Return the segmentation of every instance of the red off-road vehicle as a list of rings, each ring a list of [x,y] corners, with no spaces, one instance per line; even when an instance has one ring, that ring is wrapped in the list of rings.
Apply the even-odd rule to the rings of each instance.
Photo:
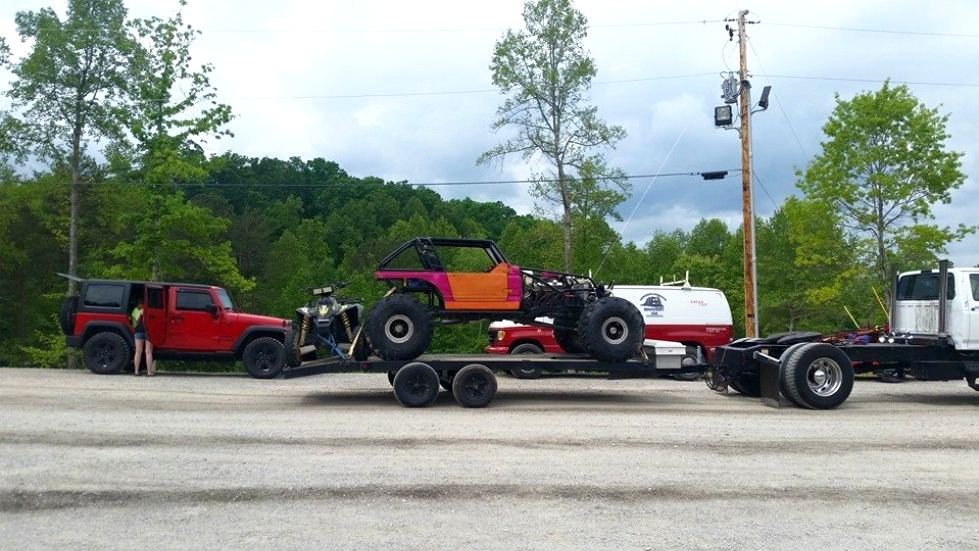
[[[283,344],[291,328],[290,320],[237,312],[226,290],[219,287],[193,284],[114,280],[80,280],[79,296],[66,298],[61,307],[59,321],[69,347],[81,349],[86,367],[98,374],[117,373],[132,363],[134,346],[133,332],[129,316],[139,299],[144,299],[144,318],[155,359],[230,361],[242,360],[245,369],[255,378],[272,378],[279,374],[287,364],[287,355]]]
[[[609,289],[586,276],[521,267],[510,263],[492,240],[418,237],[405,243],[381,261],[374,277],[388,283],[393,290],[376,304],[367,317],[365,331],[376,354],[385,360],[410,360],[423,353],[430,344],[434,323],[455,323],[486,319],[495,320],[508,319],[527,324],[542,325],[540,317],[551,317],[555,337],[565,351],[586,354],[603,361],[620,362],[634,357],[643,341],[644,324],[641,312],[627,300],[611,296]]]

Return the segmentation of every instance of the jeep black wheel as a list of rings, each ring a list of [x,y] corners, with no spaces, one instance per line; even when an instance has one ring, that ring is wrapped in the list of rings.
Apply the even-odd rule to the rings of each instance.
[[[579,330],[588,353],[599,361],[618,362],[626,361],[637,353],[644,338],[645,326],[641,312],[631,303],[620,297],[604,297],[586,305],[579,324]]]
[[[248,344],[242,356],[242,362],[247,372],[254,377],[260,379],[268,379],[273,378],[280,374],[286,365],[286,350],[282,343],[271,337],[261,337]]]
[[[396,373],[393,380],[394,393],[397,400],[406,407],[426,407],[435,401],[439,393],[440,383],[438,375],[433,368],[423,362],[412,362],[401,367]]]
[[[586,348],[577,329],[577,320],[564,317],[555,318],[555,326],[553,333],[556,341],[562,349],[571,354],[577,354],[586,352]]]
[[[380,300],[368,316],[365,329],[371,345],[379,357],[386,360],[397,360],[402,361],[414,359],[425,351],[431,342],[433,331],[432,319],[426,309],[414,296],[402,294],[393,294]]]
[[[126,366],[132,358],[133,353],[127,341],[120,334],[113,332],[101,332],[88,339],[83,346],[83,360],[87,368],[98,374],[112,374],[120,372],[122,368]]]
[[[77,312],[78,299],[77,295],[72,297],[67,297],[62,303],[59,314],[59,323],[62,330],[65,335],[73,335],[75,315]]]

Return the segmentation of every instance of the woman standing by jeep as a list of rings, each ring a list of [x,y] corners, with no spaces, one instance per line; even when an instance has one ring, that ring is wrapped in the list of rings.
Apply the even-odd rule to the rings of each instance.
[[[135,352],[134,359],[134,375],[138,376],[140,373],[140,367],[141,359],[145,350],[147,376],[155,376],[155,368],[153,358],[153,346],[149,339],[143,316],[144,312],[143,303],[143,299],[139,299],[136,306],[131,314],[131,320],[134,331]]]

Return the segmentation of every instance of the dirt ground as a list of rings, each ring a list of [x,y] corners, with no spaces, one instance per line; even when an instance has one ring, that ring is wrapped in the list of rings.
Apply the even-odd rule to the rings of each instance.
[[[478,549],[497,550],[718,548],[817,549],[975,549],[979,538],[979,394],[960,382],[857,383],[849,400],[835,411],[812,411],[786,406],[776,409],[738,395],[718,395],[701,384],[660,379],[613,381],[595,377],[553,376],[531,382],[500,376],[497,399],[485,409],[461,409],[446,391],[430,408],[406,409],[397,404],[384,375],[336,374],[267,382],[234,375],[97,376],[84,371],[0,369],[0,539],[7,548],[161,548]]]

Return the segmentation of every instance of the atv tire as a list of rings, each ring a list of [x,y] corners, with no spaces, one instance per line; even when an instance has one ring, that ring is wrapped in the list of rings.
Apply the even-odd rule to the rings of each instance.
[[[97,374],[113,374],[118,373],[133,359],[133,352],[126,340],[116,332],[105,331],[96,334],[86,341],[83,347],[83,361],[88,369]]]
[[[299,334],[294,328],[285,334],[283,343],[285,350],[286,362],[289,367],[297,367],[302,363],[303,359],[300,354],[300,343],[298,343]]]
[[[644,339],[645,327],[642,314],[632,303],[620,297],[604,297],[586,305],[579,323],[579,333],[582,337],[586,350],[592,357],[605,362],[623,362],[633,357],[638,351]]]
[[[433,322],[425,307],[413,296],[404,294],[393,294],[382,299],[376,304],[367,318],[365,328],[370,344],[381,359],[392,361],[409,361],[421,355],[430,345],[433,333]]]

